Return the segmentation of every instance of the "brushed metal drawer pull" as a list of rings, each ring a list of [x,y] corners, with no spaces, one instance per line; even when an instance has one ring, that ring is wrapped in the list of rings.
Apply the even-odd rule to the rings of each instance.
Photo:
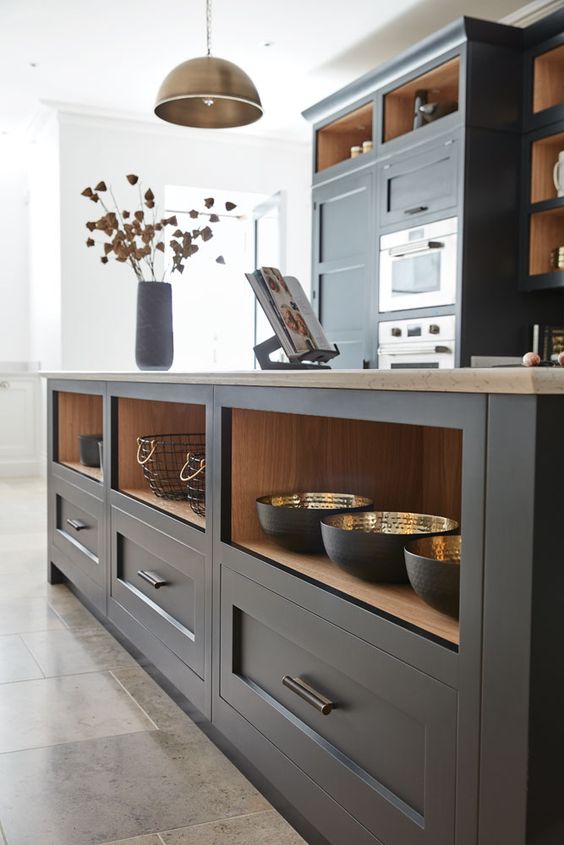
[[[418,206],[407,209],[404,210],[404,214],[409,215],[413,215],[419,213],[421,213],[428,210],[428,206],[423,205],[419,206]]]
[[[335,702],[328,699],[314,689],[301,678],[285,675],[282,679],[282,684],[311,705],[323,715],[329,715],[336,706]]]
[[[138,576],[147,582],[156,589],[160,589],[161,587],[165,586],[169,583],[156,573],[151,571],[147,571],[139,570],[137,573]]]
[[[77,531],[77,532],[88,528],[89,526],[85,523],[78,520],[67,518],[66,522],[70,527]]]

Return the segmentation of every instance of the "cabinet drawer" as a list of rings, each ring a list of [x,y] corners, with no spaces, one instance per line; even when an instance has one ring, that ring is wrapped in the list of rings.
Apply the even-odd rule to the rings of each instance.
[[[223,566],[221,592],[221,696],[382,842],[391,845],[452,845],[454,834],[454,801],[457,692],[338,627]],[[287,676],[314,689],[319,698],[307,701],[281,681]],[[336,704],[327,716],[319,711],[324,698]]]
[[[117,508],[112,508],[112,597],[116,600],[202,678],[204,673],[204,607],[205,559],[203,555],[188,545],[168,536]]]
[[[104,540],[103,529],[103,502],[90,494],[60,479],[52,477],[51,485],[55,499],[53,511],[55,522],[53,534],[53,544],[72,562],[76,564],[93,580],[103,587],[105,581],[104,572],[100,560],[103,555]]]
[[[450,137],[445,141],[434,142],[432,146],[420,152],[396,157],[393,162],[381,165],[380,178],[381,189],[380,196],[380,225],[385,226],[405,221],[408,226],[420,217],[456,206],[458,195],[458,139]]]

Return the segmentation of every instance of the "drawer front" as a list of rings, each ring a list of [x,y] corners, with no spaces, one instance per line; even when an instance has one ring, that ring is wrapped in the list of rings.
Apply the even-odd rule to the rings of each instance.
[[[116,508],[112,508],[112,597],[116,600],[202,678],[204,673],[204,641],[205,557],[190,546],[170,537]]]
[[[416,154],[411,153],[389,164],[381,165],[380,220],[381,226],[406,222],[406,227],[422,216],[455,207],[457,203],[458,191],[458,151],[459,143],[456,138],[450,138],[445,141],[435,142],[432,148]]]
[[[220,695],[381,841],[390,845],[452,845],[454,838],[454,801],[457,694],[454,690],[239,574],[222,567]],[[298,693],[303,681],[314,690],[314,698],[306,701]],[[336,705],[327,715],[320,711],[324,698]]]
[[[104,557],[103,510],[103,502],[83,490],[52,476],[50,484],[55,501],[53,509],[54,520],[53,543],[71,562],[76,564],[93,580],[103,586],[105,582],[105,573],[100,559]]]

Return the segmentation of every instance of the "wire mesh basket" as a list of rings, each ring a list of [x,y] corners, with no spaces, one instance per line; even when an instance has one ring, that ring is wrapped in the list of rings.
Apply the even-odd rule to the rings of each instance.
[[[139,437],[137,441],[137,461],[142,468],[146,482],[154,494],[161,498],[173,500],[185,500],[187,496],[185,481],[181,480],[181,472],[186,462],[188,455],[195,454],[205,455],[205,435],[201,433],[193,434],[156,434]]]
[[[187,453],[186,457],[186,461],[180,473],[180,478],[186,485],[186,495],[191,508],[198,516],[205,516],[206,510],[206,499],[205,495],[206,483],[206,467],[205,450],[199,450],[195,449]]]

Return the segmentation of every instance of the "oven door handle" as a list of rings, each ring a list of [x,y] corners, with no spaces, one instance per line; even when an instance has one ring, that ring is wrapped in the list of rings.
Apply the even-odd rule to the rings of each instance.
[[[408,256],[414,254],[431,251],[431,250],[444,248],[445,244],[441,241],[428,240],[411,245],[405,245],[389,249],[390,256],[398,258]]]
[[[405,344],[400,345],[388,346],[380,346],[378,350],[378,355],[394,356],[417,355],[440,354],[447,354],[453,351],[451,347],[443,345],[420,345],[420,346]]]

